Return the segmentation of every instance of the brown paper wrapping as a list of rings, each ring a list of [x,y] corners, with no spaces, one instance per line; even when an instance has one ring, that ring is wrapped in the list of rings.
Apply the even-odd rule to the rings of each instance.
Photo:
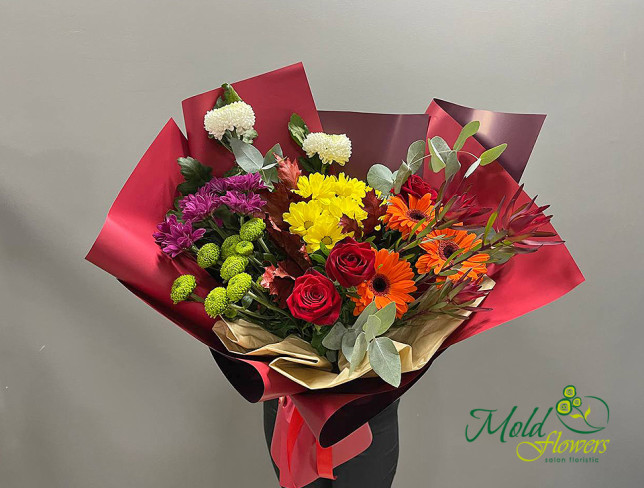
[[[230,352],[252,356],[275,357],[269,362],[270,367],[299,384],[311,390],[331,388],[364,376],[375,376],[368,359],[368,353],[353,373],[349,374],[349,363],[340,351],[338,361],[339,373],[333,372],[331,363],[315,351],[311,345],[299,337],[291,335],[283,339],[265,330],[259,325],[242,320],[230,321],[218,320],[212,329]],[[418,370],[426,365],[449,335],[465,320],[448,317],[440,317],[427,320],[420,318],[411,320],[403,326],[390,329],[385,335],[392,339],[400,355],[403,373]],[[495,285],[491,279],[485,279],[483,289],[490,289]],[[480,305],[481,298],[475,303]]]

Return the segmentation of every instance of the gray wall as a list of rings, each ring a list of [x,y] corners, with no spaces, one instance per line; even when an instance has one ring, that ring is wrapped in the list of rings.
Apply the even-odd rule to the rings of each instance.
[[[319,108],[382,112],[422,112],[433,96],[472,106],[504,111],[544,112],[549,115],[524,179],[529,192],[552,204],[555,222],[588,281],[560,301],[452,348],[404,398],[401,407],[401,458],[395,486],[569,487],[642,486],[642,332],[639,311],[642,297],[641,150],[643,3],[636,1],[561,0],[411,1],[148,1],[130,2],[65,0],[32,2],[0,1],[0,166],[0,304],[0,486],[10,488],[276,486],[261,435],[261,407],[241,400],[214,365],[207,349],[138,300],[106,274],[83,260],[110,206],[132,168],[169,116],[181,120],[179,100],[212,87],[303,60]],[[516,459],[513,446],[488,437],[468,445],[463,435],[470,408],[548,405],[568,382],[605,399],[611,405],[610,449],[597,465],[526,464]]]

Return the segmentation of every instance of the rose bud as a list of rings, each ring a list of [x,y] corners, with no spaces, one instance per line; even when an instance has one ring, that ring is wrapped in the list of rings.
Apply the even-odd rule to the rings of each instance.
[[[317,325],[333,325],[337,320],[341,310],[342,300],[332,281],[317,271],[310,269],[303,275],[296,278],[292,293],[287,300],[287,304],[292,315],[295,317]]]
[[[348,288],[359,284],[372,278],[375,273],[375,253],[369,243],[359,243],[350,237],[346,237],[334,246],[327,259],[325,268],[328,276],[333,280],[339,282],[341,286]]]
[[[411,175],[407,180],[401,188],[400,194],[406,197],[411,194],[417,198],[422,198],[426,194],[431,194],[431,198],[434,202],[437,197],[437,192],[424,180],[420,176],[416,175]]]

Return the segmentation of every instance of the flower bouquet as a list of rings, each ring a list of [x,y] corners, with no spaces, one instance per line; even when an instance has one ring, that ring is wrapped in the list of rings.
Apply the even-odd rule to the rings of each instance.
[[[584,279],[543,210],[517,185],[544,117],[474,111],[442,101],[433,101],[425,115],[395,115],[317,112],[301,65],[295,65],[184,100],[187,140],[171,121],[144,156],[117,199],[88,259],[116,276],[137,295],[211,347],[218,364],[236,389],[252,402],[282,397],[271,450],[284,487],[304,486],[318,477],[333,477],[333,468],[366,449],[372,439],[366,422],[402,394],[428,369],[433,359],[449,345],[529,311],[564,294]]]

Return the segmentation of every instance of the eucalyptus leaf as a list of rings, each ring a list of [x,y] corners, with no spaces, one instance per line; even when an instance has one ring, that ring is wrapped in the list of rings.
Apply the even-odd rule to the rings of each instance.
[[[436,174],[447,165],[439,153],[441,152],[441,148],[444,148],[440,141],[445,142],[443,139],[438,136],[436,136],[429,140],[428,139],[428,144],[431,157],[431,161],[430,161],[432,169]],[[449,150],[449,147],[446,149]]]
[[[411,169],[413,175],[420,169],[425,153],[426,144],[424,140],[419,140],[414,142],[409,146],[407,154],[407,163]]]
[[[381,319],[375,314],[368,317],[366,322],[363,327],[364,332],[366,336],[368,342],[372,341],[378,334],[378,332],[382,326]]]
[[[445,159],[446,166],[445,169],[445,177],[448,182],[453,176],[457,174],[461,167],[460,163],[457,156],[457,151],[452,150],[447,153],[447,157]]]
[[[494,161],[504,152],[507,147],[505,143],[494,147],[482,153],[480,157],[480,165],[484,166]]]
[[[479,129],[480,125],[480,121],[471,121],[463,127],[454,145],[453,150],[460,151],[463,147],[467,139],[471,137],[477,133]]]
[[[401,380],[401,362],[399,354],[392,340],[387,337],[379,337],[370,343],[368,348],[370,365],[376,373],[385,381],[395,387],[399,387]]]
[[[353,353],[353,349],[357,338],[360,333],[359,331],[352,329],[348,329],[342,337],[341,344],[341,348],[342,352],[347,360],[351,358]]]
[[[367,183],[373,188],[379,191],[385,195],[389,194],[394,185],[394,176],[389,168],[381,164],[374,164],[369,170],[367,174]]]
[[[403,162],[398,170],[395,178],[393,187],[396,194],[400,193],[402,186],[412,174],[411,168],[407,163]]]
[[[374,300],[369,305],[368,304],[358,317],[355,322],[352,328],[356,330],[361,330],[367,320],[369,316],[375,314],[378,310]]]
[[[268,150],[263,160],[263,168],[266,169],[277,164],[275,156],[276,153],[279,157],[283,157],[282,149],[279,143],[278,143]]]
[[[252,145],[235,138],[231,138],[230,144],[237,163],[242,169],[248,173],[256,173],[263,167],[264,159],[259,150]]]
[[[397,311],[395,302],[392,301],[385,306],[374,314],[380,320],[381,324],[375,335],[378,336],[384,334],[391,326],[395,320]]]
[[[366,354],[367,350],[367,340],[364,331],[357,336],[353,349],[352,354],[349,360],[350,364],[350,374],[353,373],[363,360]]]
[[[340,322],[336,322],[329,332],[322,341],[322,345],[330,350],[340,350],[342,346],[342,339],[348,329]]]

